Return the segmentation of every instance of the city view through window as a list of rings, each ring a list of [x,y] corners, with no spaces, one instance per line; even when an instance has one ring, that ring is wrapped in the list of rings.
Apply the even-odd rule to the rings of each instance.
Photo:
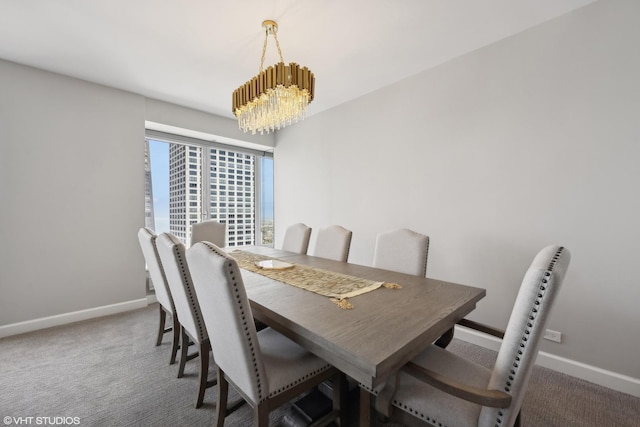
[[[145,171],[146,177],[145,213],[147,226],[158,233],[170,232],[188,246],[191,238],[191,224],[205,220],[215,220],[227,225],[227,246],[255,245],[273,245],[273,159],[217,147],[189,145],[160,141],[148,138],[146,142]]]

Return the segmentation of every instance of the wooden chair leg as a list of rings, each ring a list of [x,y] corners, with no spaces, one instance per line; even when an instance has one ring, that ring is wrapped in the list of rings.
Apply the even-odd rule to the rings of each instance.
[[[189,338],[184,328],[181,326],[180,328],[181,332],[180,336],[181,340],[181,347],[180,345],[181,352],[179,365],[179,369],[177,378],[183,378],[185,366],[188,359],[188,345],[185,344],[189,342]]]
[[[262,403],[258,403],[254,408],[254,425],[257,427],[269,427],[269,409],[266,403],[264,402]]]
[[[173,323],[173,331],[172,350],[170,364],[174,364],[176,359],[177,354],[180,343],[180,333],[181,327],[177,317],[174,312],[172,317]]]
[[[217,371],[218,385],[218,393],[216,413],[216,427],[223,427],[226,415],[227,404],[228,390],[228,382],[224,376],[224,372],[218,367]]]
[[[211,349],[210,343],[207,339],[205,342],[200,344],[199,349],[200,364],[199,381],[199,389],[198,396],[196,404],[196,408],[200,408],[203,404],[204,397],[206,389],[211,386],[216,384],[208,382],[209,361],[209,356]]]
[[[156,346],[160,346],[161,344],[165,329],[166,313],[162,306],[163,305],[158,304],[159,310],[159,327],[158,334],[156,342]]]

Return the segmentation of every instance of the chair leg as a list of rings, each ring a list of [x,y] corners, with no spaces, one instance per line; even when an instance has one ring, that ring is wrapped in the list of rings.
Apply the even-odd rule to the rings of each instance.
[[[226,415],[227,404],[228,390],[228,382],[224,376],[224,372],[218,367],[217,369],[218,387],[218,393],[216,413],[216,427],[223,427]]]
[[[181,334],[180,336],[181,340],[181,344],[180,348],[181,352],[179,365],[179,369],[177,378],[183,378],[185,366],[188,359],[188,345],[185,344],[189,342],[189,338],[184,328],[180,325]]]
[[[173,325],[173,331],[172,350],[170,364],[174,364],[176,359],[177,354],[180,343],[180,333],[181,327],[178,320],[177,316],[175,313],[172,315]]]
[[[521,411],[522,413],[521,409],[518,414],[514,423],[514,427],[521,427]]]
[[[160,346],[162,341],[162,340],[165,330],[166,313],[162,306],[163,305],[158,304],[159,310],[159,327],[158,334],[156,342],[156,346]]]
[[[209,386],[214,384],[208,382],[209,358],[211,348],[210,343],[207,339],[205,342],[200,344],[199,349],[200,366],[199,379],[199,389],[198,396],[196,404],[196,408],[200,408],[203,404],[204,396],[206,390]]]
[[[259,427],[269,427],[269,409],[266,402],[256,404],[254,408],[254,426]]]

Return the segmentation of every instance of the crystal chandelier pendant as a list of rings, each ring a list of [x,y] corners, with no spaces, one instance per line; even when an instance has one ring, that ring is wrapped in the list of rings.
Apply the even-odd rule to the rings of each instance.
[[[265,30],[265,38],[259,74],[255,76],[233,92],[232,110],[238,120],[239,128],[245,132],[258,133],[269,133],[304,119],[307,111],[308,105],[313,99],[315,82],[314,74],[306,67],[302,67],[292,62],[285,66],[277,37],[277,25],[275,21],[267,20],[262,23]],[[269,35],[273,35],[280,55],[280,62],[263,70],[264,59]]]

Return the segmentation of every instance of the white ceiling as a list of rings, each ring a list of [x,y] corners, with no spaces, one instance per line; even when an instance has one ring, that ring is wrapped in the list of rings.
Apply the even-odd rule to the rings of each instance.
[[[225,0],[0,0],[0,58],[80,78],[231,118],[231,92],[258,72],[264,36],[261,24],[264,19],[275,19],[279,25],[278,35],[285,62],[295,62],[309,67],[316,75],[316,98],[309,108],[309,115],[322,111],[499,40],[590,3],[595,0]],[[277,50],[271,38],[264,66],[278,62]]]

